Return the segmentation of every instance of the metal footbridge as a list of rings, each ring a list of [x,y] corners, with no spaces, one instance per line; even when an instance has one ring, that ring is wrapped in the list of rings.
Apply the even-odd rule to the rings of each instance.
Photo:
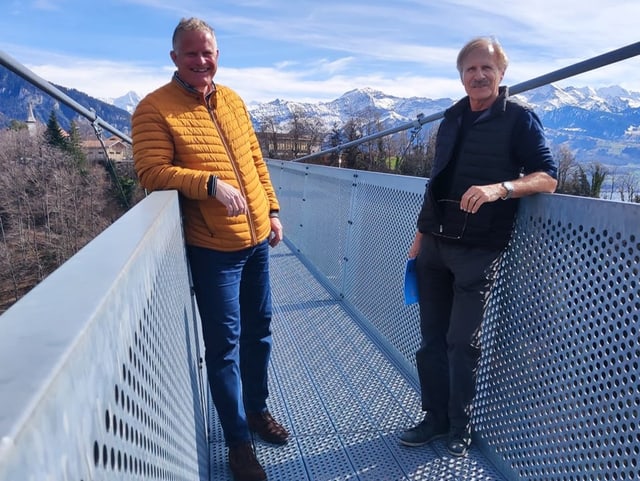
[[[482,350],[473,418],[474,442],[467,458],[451,458],[441,441],[415,449],[399,446],[398,435],[421,418],[414,354],[419,344],[417,306],[403,304],[403,269],[427,179],[269,160],[269,169],[280,203],[286,241],[271,252],[274,307],[274,347],[270,371],[270,409],[293,433],[288,445],[276,448],[256,440],[257,451],[271,481],[405,480],[516,481],[615,481],[640,479],[640,204],[543,194],[521,200],[515,232],[484,315]],[[149,195],[0,316],[0,481],[179,480],[230,480],[223,440],[207,386],[199,321],[187,267],[177,193],[168,191]],[[612,53],[608,63],[640,53],[640,43]],[[596,67],[607,62],[599,56]]]

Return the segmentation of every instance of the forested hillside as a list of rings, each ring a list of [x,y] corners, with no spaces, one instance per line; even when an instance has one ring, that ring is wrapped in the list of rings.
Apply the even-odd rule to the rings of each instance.
[[[31,136],[26,129],[4,129],[0,134],[0,314],[118,218],[134,203],[142,197],[140,190],[132,187],[132,172],[113,173],[107,165],[88,163],[77,149],[53,144],[45,131]],[[123,185],[129,185],[128,200],[122,199]]]

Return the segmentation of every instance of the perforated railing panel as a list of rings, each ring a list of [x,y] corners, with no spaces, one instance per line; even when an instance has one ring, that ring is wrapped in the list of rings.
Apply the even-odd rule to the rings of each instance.
[[[480,387],[475,420],[484,440],[525,480],[600,480],[604,481],[640,479],[640,212],[636,206],[587,200],[578,205],[569,197],[553,196],[522,206],[513,245],[509,249],[486,316],[484,338],[485,354],[480,372]]]
[[[505,257],[486,315],[482,333],[483,353],[478,375],[478,391],[473,420],[483,451],[502,471],[517,479],[534,481],[640,479],[640,384],[639,295],[640,205],[556,195],[541,195],[521,200],[516,233]],[[417,307],[402,305],[402,273],[425,186],[424,179],[354,172],[345,252],[329,240],[323,248],[313,249],[313,256],[329,256],[317,265],[344,262],[343,283],[336,292],[382,350],[387,351],[409,378],[415,380],[414,355],[420,341]],[[322,176],[324,184],[336,169],[307,165],[305,184],[313,184],[316,173]],[[325,209],[324,203],[306,201],[303,215],[309,219]],[[291,240],[300,253],[309,251],[302,231]],[[281,173],[282,184],[301,167],[285,165]],[[329,232],[332,225],[322,225]]]
[[[289,201],[289,190],[294,186],[298,200],[289,213],[284,207],[282,213],[287,237],[304,258],[328,283],[333,292],[361,314],[360,319],[374,328],[370,332],[376,337],[380,348],[391,346],[389,353],[396,356],[403,368],[410,372],[415,372],[413,359],[420,342],[419,323],[417,305],[405,306],[403,300],[403,283],[404,267],[416,227],[416,221],[427,181],[421,178],[375,173],[285,162],[273,162],[269,169],[277,171],[274,181],[282,195]],[[305,179],[303,186],[299,180],[302,174]],[[299,217],[305,219],[304,225],[298,222]]]
[[[154,193],[93,241],[1,317],[2,373],[0,380],[2,407],[2,442],[0,446],[0,479],[4,481],[41,480],[87,481],[92,480],[207,480],[209,464],[202,383],[198,365],[200,354],[198,327],[191,299],[177,199],[175,192]],[[10,415],[8,403],[24,395],[26,401]]]
[[[640,438],[639,321],[640,205],[556,196],[538,196],[522,200],[515,236],[507,252],[487,310],[482,336],[483,349],[473,421],[478,432],[469,457],[451,460],[441,442],[418,449],[403,449],[396,436],[420,417],[413,357],[419,342],[417,309],[402,303],[402,273],[425,183],[423,179],[283,163],[275,174],[288,243],[273,250],[274,322],[275,345],[270,380],[270,407],[292,430],[292,441],[281,449],[258,443],[258,451],[272,480],[500,480],[496,465],[505,478],[532,481],[639,480]],[[224,445],[214,412],[207,410],[208,400],[198,360],[201,356],[197,318],[188,284],[176,193],[161,192],[142,202],[0,317],[0,480],[45,479],[83,480],[118,479],[229,479]],[[207,413],[212,434],[207,444]]]
[[[416,230],[416,221],[424,193],[425,180],[418,181],[415,191],[409,191],[406,184],[390,182],[389,178],[382,178],[389,181],[381,184],[371,182],[367,179],[359,179],[352,210],[352,221],[348,248],[346,272],[345,297],[375,328],[384,340],[389,343],[404,356],[412,367],[415,352],[420,342],[418,329],[419,319],[417,305],[404,306],[403,271]]]
[[[338,293],[343,288],[344,278],[344,266],[349,232],[351,204],[355,185],[353,171],[345,170],[337,171],[325,176],[311,165],[289,164],[286,169],[270,169],[278,172],[272,182],[281,179],[282,185],[276,183],[282,212],[291,221],[286,224],[285,236],[301,249],[301,253],[331,284]],[[308,208],[315,205],[319,208]]]

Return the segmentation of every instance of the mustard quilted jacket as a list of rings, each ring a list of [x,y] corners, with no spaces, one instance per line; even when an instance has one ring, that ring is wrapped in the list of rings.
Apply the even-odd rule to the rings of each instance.
[[[200,93],[185,88],[174,78],[171,82],[151,93],[139,103],[132,117],[132,132],[134,165],[141,184],[147,191],[176,189],[180,192],[186,243],[192,245],[223,251],[235,251],[254,246],[269,237],[271,229],[269,215],[270,210],[280,210],[244,101],[232,90],[220,85],[206,101]],[[223,204],[207,194],[207,182],[211,174],[239,189],[247,199],[249,214],[229,218]]]

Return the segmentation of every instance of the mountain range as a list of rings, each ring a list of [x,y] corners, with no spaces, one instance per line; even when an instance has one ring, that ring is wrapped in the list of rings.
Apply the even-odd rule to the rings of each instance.
[[[552,149],[564,144],[573,152],[580,163],[599,162],[605,165],[624,167],[630,164],[640,169],[640,92],[630,92],[618,86],[595,89],[587,87],[579,88],[571,87],[561,88],[550,84],[515,96],[530,105],[542,120]],[[248,108],[257,127],[266,122],[285,128],[290,121],[293,113],[303,117],[320,118],[328,131],[335,122],[340,125],[351,118],[363,117],[379,122],[383,129],[414,121],[419,114],[429,115],[441,112],[453,104],[456,99],[403,98],[391,96],[370,88],[351,90],[334,101],[323,103],[301,103],[277,99],[267,103],[249,103]]]
[[[40,89],[4,67],[0,66],[0,128],[5,127],[13,120],[24,122],[28,119],[30,105],[37,122],[46,124],[52,111],[55,111],[58,122],[63,129],[69,129],[71,121],[78,118],[78,114],[71,108],[53,98]],[[80,91],[52,84],[79,104],[88,109],[94,109],[98,116],[122,132],[130,132],[130,113],[114,105],[94,98]]]
[[[579,88],[547,85],[516,96],[531,105],[542,121],[553,149],[565,144],[581,163],[596,162],[611,166],[640,168],[640,92],[632,92],[618,86],[595,89],[587,87]],[[360,88],[347,92],[331,102],[304,103],[278,99],[265,103],[248,102],[247,106],[257,132],[268,123],[283,132],[290,128],[292,117],[314,119],[328,131],[336,126],[340,127],[352,119],[374,121],[383,129],[414,121],[419,114],[428,115],[441,112],[457,99],[416,97],[407,98],[395,97],[370,88]],[[30,104],[37,121],[46,123],[54,108],[60,125],[66,129],[77,114],[73,111],[4,67],[0,67],[0,128],[7,125],[13,120],[26,121]],[[97,99],[76,90],[55,86],[85,107],[94,110],[102,119],[126,134],[130,131],[130,116],[141,97],[133,91],[117,98]]]

